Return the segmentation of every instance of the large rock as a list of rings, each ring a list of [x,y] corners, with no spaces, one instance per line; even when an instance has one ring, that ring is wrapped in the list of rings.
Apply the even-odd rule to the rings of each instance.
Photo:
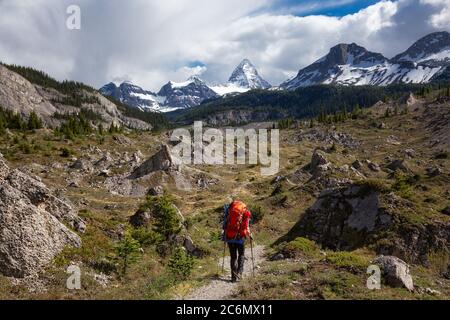
[[[5,176],[5,181],[30,201],[35,206],[41,208],[50,213],[59,220],[74,229],[83,233],[85,230],[85,224],[78,216],[72,207],[71,204],[56,197],[51,192],[43,183],[31,177],[16,169],[10,171],[9,175]]]
[[[413,292],[414,288],[413,280],[410,273],[410,269],[408,264],[402,260],[396,257],[392,256],[378,256],[373,262],[374,264],[379,266],[382,271],[383,277],[387,285],[394,287],[404,287]]]
[[[402,171],[406,173],[411,171],[406,161],[398,159],[393,161],[386,166],[387,168],[393,171],[398,171],[396,170]]]
[[[327,159],[324,153],[325,152],[323,152],[319,150],[315,150],[312,156],[311,162],[310,163],[308,167],[309,171],[315,176],[322,175],[320,174],[327,171],[331,168],[331,164]]]
[[[64,225],[61,221],[79,228],[84,229],[84,223],[74,215],[72,208],[66,203],[51,195],[48,189],[40,182],[16,170],[10,170],[0,156],[0,274],[13,277],[23,277],[36,273],[49,262],[67,246],[79,247],[81,243],[80,237]]]
[[[325,190],[319,197],[312,207],[306,210],[298,222],[286,235],[279,239],[278,243],[285,241],[291,241],[298,237],[303,237],[313,240],[325,247],[335,250],[352,250],[369,245],[373,247],[379,254],[396,256],[408,262],[427,264],[430,252],[446,251],[450,246],[450,222],[446,221],[432,220],[421,223],[412,223],[402,210],[411,204],[406,200],[401,198],[392,193],[384,194],[370,184],[365,185],[355,185]]]
[[[377,191],[367,186],[352,185],[348,187],[325,190],[319,197],[314,205],[305,212],[301,219],[287,235],[289,241],[299,237],[305,237],[315,241],[326,247],[336,250],[352,250],[361,246],[365,243],[370,236],[376,234],[379,230],[386,229],[392,222],[392,218],[380,206],[379,195]]]
[[[134,215],[129,218],[129,222],[134,228],[146,227],[148,226],[152,217],[151,211],[147,210],[138,210]]]
[[[160,196],[164,195],[164,188],[162,186],[158,185],[159,186],[152,187],[149,189],[147,194],[151,196]]]
[[[169,147],[167,145],[163,144],[160,149],[160,150],[147,160],[134,170],[130,176],[131,179],[137,179],[143,177],[156,171],[168,171],[176,168],[176,167],[172,158]]]
[[[75,162],[70,165],[70,168],[75,170],[88,171],[92,170],[92,166],[90,162],[88,160],[84,159],[77,159]]]

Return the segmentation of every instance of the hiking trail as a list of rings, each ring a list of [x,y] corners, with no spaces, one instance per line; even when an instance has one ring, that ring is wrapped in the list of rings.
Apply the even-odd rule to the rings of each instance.
[[[185,300],[218,300],[231,299],[231,296],[238,290],[239,283],[231,283],[230,264],[230,258],[228,254],[225,258],[225,273],[218,278],[214,279],[207,285],[194,289],[190,294],[183,298]],[[245,261],[243,281],[248,281],[248,279],[252,277],[252,264],[250,246],[247,244],[245,255],[246,259]],[[257,275],[261,263],[265,261],[264,250],[265,250],[265,246],[260,245],[253,248],[254,253],[255,273]],[[220,268],[222,265],[222,258],[220,258],[219,262]]]

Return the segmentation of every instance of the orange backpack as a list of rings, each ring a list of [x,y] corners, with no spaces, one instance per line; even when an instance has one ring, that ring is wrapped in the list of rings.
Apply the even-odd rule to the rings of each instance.
[[[248,223],[248,218],[245,214],[247,211],[247,206],[243,202],[239,201],[233,201],[228,209],[228,214],[227,218],[225,231],[226,239],[231,240],[241,239],[246,237],[246,230]]]

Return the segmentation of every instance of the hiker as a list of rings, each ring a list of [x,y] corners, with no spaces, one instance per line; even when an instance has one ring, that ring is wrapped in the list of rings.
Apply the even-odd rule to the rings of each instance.
[[[223,236],[223,241],[228,244],[230,255],[231,278],[232,282],[236,282],[240,280],[244,269],[245,251],[245,240],[248,238],[253,239],[250,231],[249,224],[251,218],[251,214],[243,202],[235,200],[231,204],[224,207]]]

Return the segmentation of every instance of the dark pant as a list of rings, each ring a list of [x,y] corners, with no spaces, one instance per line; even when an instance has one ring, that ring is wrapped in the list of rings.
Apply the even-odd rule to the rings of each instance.
[[[245,251],[245,246],[243,242],[243,244],[235,243],[228,243],[230,254],[231,259],[230,260],[230,264],[232,277],[232,281],[235,281],[241,277],[244,269]]]

